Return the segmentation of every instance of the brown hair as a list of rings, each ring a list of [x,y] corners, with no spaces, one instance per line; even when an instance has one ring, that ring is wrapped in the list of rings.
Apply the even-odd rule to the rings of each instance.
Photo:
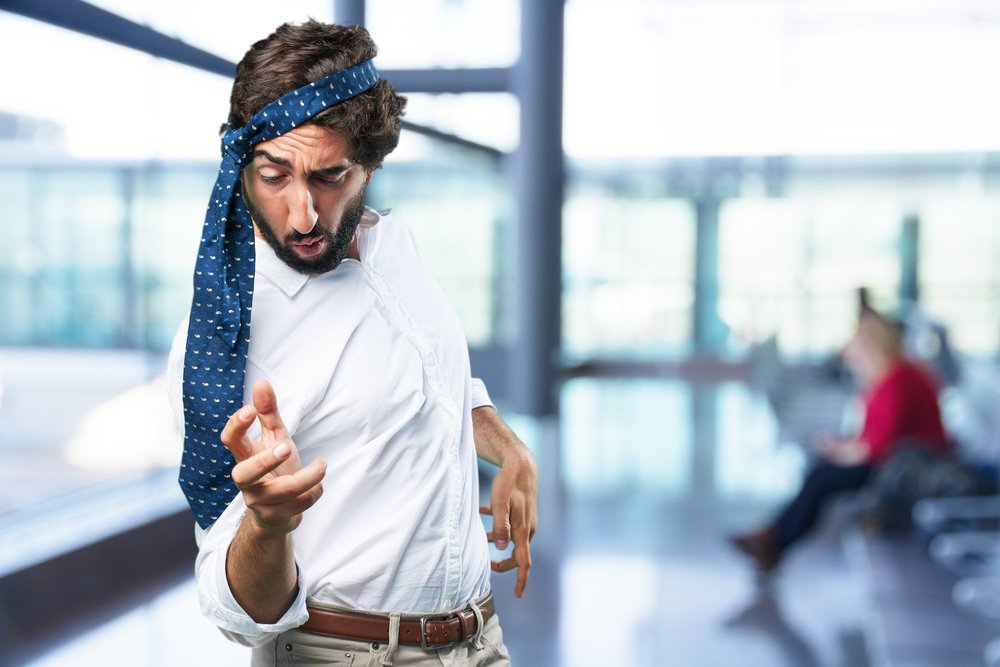
[[[326,76],[374,57],[378,50],[366,29],[357,26],[349,27],[325,24],[312,19],[302,24],[285,23],[268,37],[254,44],[238,64],[230,101],[229,125],[234,128],[244,126],[253,115],[278,97]],[[311,122],[346,133],[355,151],[353,160],[371,171],[381,166],[384,159],[398,144],[400,125],[406,102],[405,97],[398,95],[387,81],[381,79],[373,88],[353,98],[323,111],[312,118]]]

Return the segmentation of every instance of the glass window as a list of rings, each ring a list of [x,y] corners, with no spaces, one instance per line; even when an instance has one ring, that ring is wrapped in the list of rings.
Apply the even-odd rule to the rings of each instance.
[[[624,0],[611,6],[603,0],[571,0],[566,3],[565,137],[568,154],[580,158],[849,153],[872,154],[889,152],[995,150],[1000,148],[1000,89],[982,84],[995,78],[995,64],[1000,58],[996,5],[977,1],[902,3],[892,0],[853,0],[819,3],[786,3],[763,0],[740,2],[659,2]],[[614,81],[617,90],[628,94],[595,95],[593,81]]]
[[[217,164],[152,164],[134,174],[135,183],[133,207],[135,223],[132,246],[136,300],[137,345],[156,350],[168,350],[178,326],[190,309],[194,263],[204,221],[206,203],[216,176]]]
[[[511,65],[518,59],[520,3],[516,0],[412,0],[402,3],[385,0],[368,0],[366,10],[366,24],[379,45],[379,66],[383,68],[406,69],[437,67],[501,67]]]
[[[127,331],[125,292],[119,288],[125,278],[127,233],[121,174],[110,170],[99,171],[63,167],[28,171],[0,168],[0,196],[4,196],[8,187],[15,193],[18,182],[26,186],[23,194],[10,197],[15,201],[27,195],[27,201],[13,208],[19,217],[7,216],[3,223],[9,242],[0,247],[0,257],[7,268],[2,286],[3,298],[13,308],[0,326],[0,341],[9,344],[111,346],[126,343]]]
[[[642,358],[676,357],[690,345],[694,265],[694,214],[689,202],[677,199],[620,196],[602,187],[590,186],[572,193],[564,209],[563,259],[564,263],[564,352],[568,357],[603,356]]]
[[[432,128],[502,151],[511,152],[517,148],[519,137],[519,106],[516,96],[508,93],[468,93],[464,94],[409,94],[405,120]]]
[[[142,165],[79,161],[70,166],[20,168],[0,165],[0,197],[12,203],[2,224],[9,242],[0,248],[0,305],[9,314],[0,324],[0,344],[34,346],[147,348],[166,351],[175,331],[190,306],[191,274],[207,197],[215,175],[216,165]]]
[[[731,343],[736,346],[776,334],[783,353],[800,357],[819,357],[838,349],[851,335],[857,317],[857,287],[869,287],[878,307],[895,311],[899,277],[899,236],[904,212],[903,203],[889,196],[867,196],[863,193],[844,191],[823,197],[780,199],[741,198],[724,202],[719,215],[719,312],[736,338]]]
[[[985,357],[996,353],[1000,339],[1000,206],[995,193],[979,192],[963,197],[942,198],[924,203],[920,209],[920,292],[921,304],[930,316],[948,325],[951,345],[964,353]]]
[[[368,191],[368,203],[376,208],[390,208],[412,228],[418,239],[422,259],[443,289],[460,318],[470,345],[479,347],[499,342],[504,335],[500,326],[506,280],[501,258],[510,237],[512,204],[500,158],[494,154],[427,138],[412,132],[404,132],[398,150],[387,158],[385,168],[374,176]]]

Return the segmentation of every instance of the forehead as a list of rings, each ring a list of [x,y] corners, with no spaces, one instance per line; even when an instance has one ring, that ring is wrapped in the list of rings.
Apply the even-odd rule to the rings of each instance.
[[[350,144],[345,134],[314,123],[309,123],[300,126],[278,137],[256,144],[255,150],[265,151],[271,156],[294,163],[302,163],[310,165],[334,166],[350,161],[351,155]]]

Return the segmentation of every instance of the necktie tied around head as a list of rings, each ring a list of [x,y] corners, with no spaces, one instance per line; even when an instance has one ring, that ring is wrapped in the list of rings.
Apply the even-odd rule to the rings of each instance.
[[[179,482],[200,527],[210,527],[238,492],[230,476],[235,460],[219,439],[222,429],[231,414],[242,405],[246,358],[249,345],[255,259],[253,225],[241,193],[240,172],[252,160],[253,146],[286,133],[326,109],[372,88],[379,77],[371,59],[294,90],[265,106],[243,127],[226,131],[222,140],[222,162],[208,207],[194,273],[194,291],[188,329],[183,378],[184,442]]]

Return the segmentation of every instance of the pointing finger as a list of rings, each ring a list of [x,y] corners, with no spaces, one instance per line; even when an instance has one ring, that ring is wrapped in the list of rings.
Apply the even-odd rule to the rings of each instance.
[[[256,416],[256,412],[252,406],[245,406],[233,413],[227,421],[220,435],[220,440],[234,456],[238,462],[251,457],[255,452],[252,442],[247,435],[247,431]]]
[[[271,384],[265,380],[260,380],[253,385],[252,392],[253,403],[258,414],[263,432],[270,432],[273,438],[277,440],[290,437],[279,413],[277,397]]]

